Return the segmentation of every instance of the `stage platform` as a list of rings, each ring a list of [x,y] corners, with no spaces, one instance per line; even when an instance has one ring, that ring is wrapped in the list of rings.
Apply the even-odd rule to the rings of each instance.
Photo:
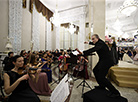
[[[120,97],[112,98],[107,96],[108,93],[109,95],[109,91],[108,91],[105,89],[94,89],[90,91],[89,91],[85,93],[84,92],[83,98],[83,102],[127,102],[129,101],[125,98],[121,96]]]
[[[126,87],[138,88],[138,65],[135,65],[135,64],[122,61],[120,61],[118,65],[111,67],[109,71],[109,76],[111,79],[112,80],[119,86]]]

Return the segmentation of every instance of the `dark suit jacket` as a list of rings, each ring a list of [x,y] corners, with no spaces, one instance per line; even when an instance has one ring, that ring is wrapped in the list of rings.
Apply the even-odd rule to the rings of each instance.
[[[88,55],[93,52],[97,52],[97,53],[99,57],[99,61],[107,61],[105,62],[109,61],[111,65],[112,62],[113,64],[113,60],[111,56],[111,52],[110,52],[108,47],[105,43],[105,42],[100,39],[99,38],[98,42],[97,42],[94,44],[91,42],[88,44],[95,45],[95,47],[93,47],[85,51],[83,51],[84,55]]]

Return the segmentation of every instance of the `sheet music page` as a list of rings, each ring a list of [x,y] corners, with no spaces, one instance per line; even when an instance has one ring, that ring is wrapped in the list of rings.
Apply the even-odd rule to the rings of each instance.
[[[68,74],[65,75],[65,76],[60,82],[54,90],[51,95],[50,100],[52,102],[64,102],[67,98],[70,93],[69,89],[69,85],[67,79],[68,81]]]
[[[78,55],[80,53],[78,51],[74,51],[72,52],[74,55]]]
[[[72,52],[74,55],[78,55],[80,53],[78,51],[74,51]],[[80,50],[80,52],[83,52],[83,50]]]

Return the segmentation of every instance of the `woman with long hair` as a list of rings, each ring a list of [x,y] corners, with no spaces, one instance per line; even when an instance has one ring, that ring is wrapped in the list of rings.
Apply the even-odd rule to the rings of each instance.
[[[18,55],[17,55],[13,57],[13,63],[15,66],[12,70],[5,73],[4,74],[4,89],[6,94],[12,94],[9,97],[9,98],[8,102],[40,102],[39,98],[37,96],[32,90],[29,85],[28,80],[32,80],[36,82],[37,82],[38,78],[40,77],[38,76],[41,70],[39,69],[37,70],[35,75],[31,74],[21,74],[23,75],[18,74],[18,70],[21,66],[22,68],[24,63],[24,58],[22,56]]]
[[[29,83],[31,87],[34,92],[40,95],[44,95],[49,96],[51,94],[51,90],[48,84],[48,78],[46,73],[45,72],[41,72],[39,75],[39,78],[37,83],[35,83],[31,80],[29,80]],[[35,55],[32,54],[31,57],[30,63],[28,63],[28,66],[32,68],[38,68],[42,70],[44,69],[41,69],[46,63],[41,64],[43,63],[38,63],[37,64]]]
[[[47,54],[45,53],[43,54],[41,59],[42,63],[45,63],[43,67],[42,65],[42,70],[48,70],[50,71],[46,71],[46,73],[48,77],[48,83],[51,83],[52,81],[52,71],[48,66],[48,60],[50,59],[47,58]]]

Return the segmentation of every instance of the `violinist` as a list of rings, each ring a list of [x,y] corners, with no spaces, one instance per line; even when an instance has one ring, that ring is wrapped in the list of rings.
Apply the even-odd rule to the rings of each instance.
[[[36,75],[28,74],[19,75],[18,72],[19,67],[23,67],[24,62],[24,58],[22,56],[18,55],[17,55],[13,57],[13,63],[15,66],[12,70],[5,73],[4,74],[4,89],[6,94],[12,94],[9,97],[9,98],[8,102],[40,102],[39,98],[37,96],[32,90],[29,85],[28,80],[32,80],[36,82],[37,80],[35,79],[38,79],[38,76],[41,70],[39,69],[37,70]]]
[[[26,50],[22,50],[20,53],[20,57],[21,55],[24,59],[24,65],[28,64],[27,63],[27,55]]]
[[[45,53],[43,54],[41,59],[42,63],[45,63],[43,67],[42,65],[42,69],[46,69],[50,71],[46,71],[48,78],[48,83],[51,83],[52,81],[52,71],[48,66],[48,64],[47,53]]]
[[[40,74],[39,72],[39,79],[37,81],[39,82],[35,83],[31,80],[29,80],[29,84],[34,92],[40,95],[47,95],[45,96],[49,95],[48,96],[51,94],[51,90],[48,84],[48,78],[46,73],[45,72],[41,72]],[[46,62],[44,63],[40,63],[40,62],[38,63],[37,64],[36,59],[35,55],[32,54],[31,57],[30,63],[28,63],[29,67],[33,68],[37,68],[42,70],[44,69],[40,69],[46,64]]]

